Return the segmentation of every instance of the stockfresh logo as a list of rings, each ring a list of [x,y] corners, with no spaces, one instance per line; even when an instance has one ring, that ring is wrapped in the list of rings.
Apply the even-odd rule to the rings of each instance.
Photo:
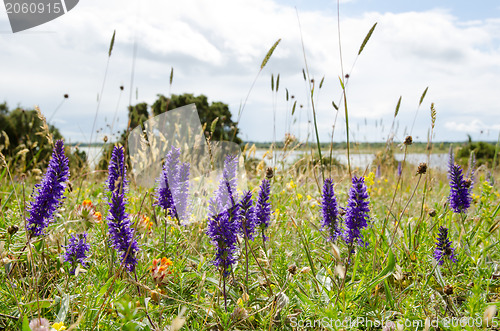
[[[25,0],[3,0],[13,33],[26,30],[35,27],[53,20],[65,14],[75,7],[78,4],[79,0],[37,0],[33,1]]]

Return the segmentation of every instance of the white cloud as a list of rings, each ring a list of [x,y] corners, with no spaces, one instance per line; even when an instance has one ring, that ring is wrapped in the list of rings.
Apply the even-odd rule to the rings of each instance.
[[[270,75],[280,73],[281,83],[276,105],[278,138],[284,135],[285,119],[290,117],[291,102],[286,103],[284,95],[285,87],[305,107],[299,111],[302,122],[310,118],[307,92],[302,76],[304,64],[300,34],[295,9],[269,0],[222,0],[209,2],[194,0],[171,2],[147,0],[142,2],[110,0],[104,2],[83,1],[68,14],[37,29],[54,33],[0,35],[1,84],[3,93],[12,107],[19,101],[28,107],[37,103],[50,115],[64,93],[70,93],[70,98],[56,115],[58,121],[69,123],[61,130],[77,140],[82,139],[77,133],[82,129],[88,137],[96,107],[96,95],[100,92],[111,35],[116,28],[116,40],[100,109],[99,125],[104,127],[104,116],[110,121],[118,104],[121,130],[125,124],[134,37],[139,42],[132,102],[136,103],[135,86],[139,91],[138,101],[153,102],[157,93],[168,94],[170,68],[174,66],[174,82],[171,93],[203,93],[213,101],[219,100],[230,104],[234,114],[246,96],[266,52],[279,37],[283,39],[254,87],[242,118],[241,129],[248,139],[267,140],[272,138],[273,99],[270,89]],[[366,118],[371,122],[384,117],[385,126],[390,126],[397,99],[403,97],[399,118],[401,129],[411,126],[421,93],[429,85],[429,91],[419,113],[415,134],[425,138],[429,122],[428,107],[434,101],[438,112],[437,139],[447,140],[462,139],[461,130],[453,129],[465,123],[491,123],[488,128],[498,130],[497,116],[499,101],[497,86],[500,73],[499,20],[460,21],[445,10],[423,12],[387,13],[369,12],[353,17],[341,17],[341,33],[345,72],[350,72],[348,97],[352,129]],[[316,106],[322,140],[328,140],[335,114],[331,101],[338,103],[341,93],[338,78],[340,71],[336,17],[327,11],[301,11],[299,14],[310,73],[318,85],[320,78],[326,76],[323,88],[315,91],[320,94]],[[378,26],[351,72],[359,47],[367,32],[376,21]],[[380,135],[361,124],[357,138],[367,134],[378,139]],[[340,139],[343,117],[342,111],[337,122],[336,139]],[[126,89],[119,102],[119,85],[124,85]],[[0,26],[6,26],[6,17],[0,17]],[[307,124],[302,124],[302,138],[306,133]]]
[[[486,124],[480,120],[475,119],[469,122],[455,122],[457,121],[446,122],[445,125],[446,128],[452,131],[456,131],[470,133],[480,133],[489,130],[500,130],[500,124]]]

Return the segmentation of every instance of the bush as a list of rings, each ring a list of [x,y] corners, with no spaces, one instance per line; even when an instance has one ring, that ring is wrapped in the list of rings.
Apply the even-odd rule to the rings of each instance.
[[[476,160],[476,166],[484,164],[488,166],[492,165],[495,154],[496,148],[494,144],[480,141],[481,142],[473,142],[469,141],[466,145],[462,147],[458,150],[456,155],[458,164],[467,165],[471,152],[475,152],[474,153]]]

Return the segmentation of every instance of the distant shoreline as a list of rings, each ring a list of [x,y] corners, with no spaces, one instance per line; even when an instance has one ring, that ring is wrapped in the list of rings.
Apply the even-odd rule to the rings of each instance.
[[[375,150],[380,150],[386,146],[387,142],[363,142],[361,143],[351,143],[350,148],[350,152],[354,154],[361,153],[369,153]],[[450,146],[458,147],[469,143],[467,142],[454,142],[445,141],[441,142],[432,142],[432,153],[448,153]],[[320,144],[322,151],[329,151],[332,146],[334,151],[338,151],[347,150],[347,144],[344,142],[327,143],[325,142]],[[287,146],[287,150],[293,149],[302,151],[317,150],[316,143],[311,142],[307,143],[300,143],[299,147],[296,142]],[[114,142],[98,142],[90,144],[87,143],[76,142],[67,144],[72,147],[86,148],[91,147],[102,147],[109,144],[114,144]],[[409,150],[413,153],[427,153],[427,142],[414,142]],[[272,146],[272,142],[257,142],[250,141],[241,143],[242,148],[247,145],[250,147],[254,144],[257,149],[268,149]],[[280,141],[274,145],[276,149],[284,149],[284,142]],[[392,142],[393,149],[397,152],[400,142]],[[495,146],[498,143],[495,141],[485,141],[485,143]]]

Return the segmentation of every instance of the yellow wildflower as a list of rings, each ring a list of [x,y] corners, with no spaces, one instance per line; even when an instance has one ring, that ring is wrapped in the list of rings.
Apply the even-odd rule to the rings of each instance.
[[[137,228],[142,232],[146,233],[146,232],[150,233],[152,232],[152,228],[153,222],[151,222],[149,217],[145,215],[140,215],[138,220],[137,223]]]
[[[52,328],[58,331],[66,330],[66,327],[63,322],[57,322],[59,323],[54,323],[52,326]]]
[[[372,186],[374,183],[375,174],[372,172],[371,172],[366,176],[365,177],[365,183],[367,186],[368,187]]]
[[[294,189],[296,186],[294,182],[293,181],[292,179],[290,182],[286,184],[287,189],[290,190]]]

